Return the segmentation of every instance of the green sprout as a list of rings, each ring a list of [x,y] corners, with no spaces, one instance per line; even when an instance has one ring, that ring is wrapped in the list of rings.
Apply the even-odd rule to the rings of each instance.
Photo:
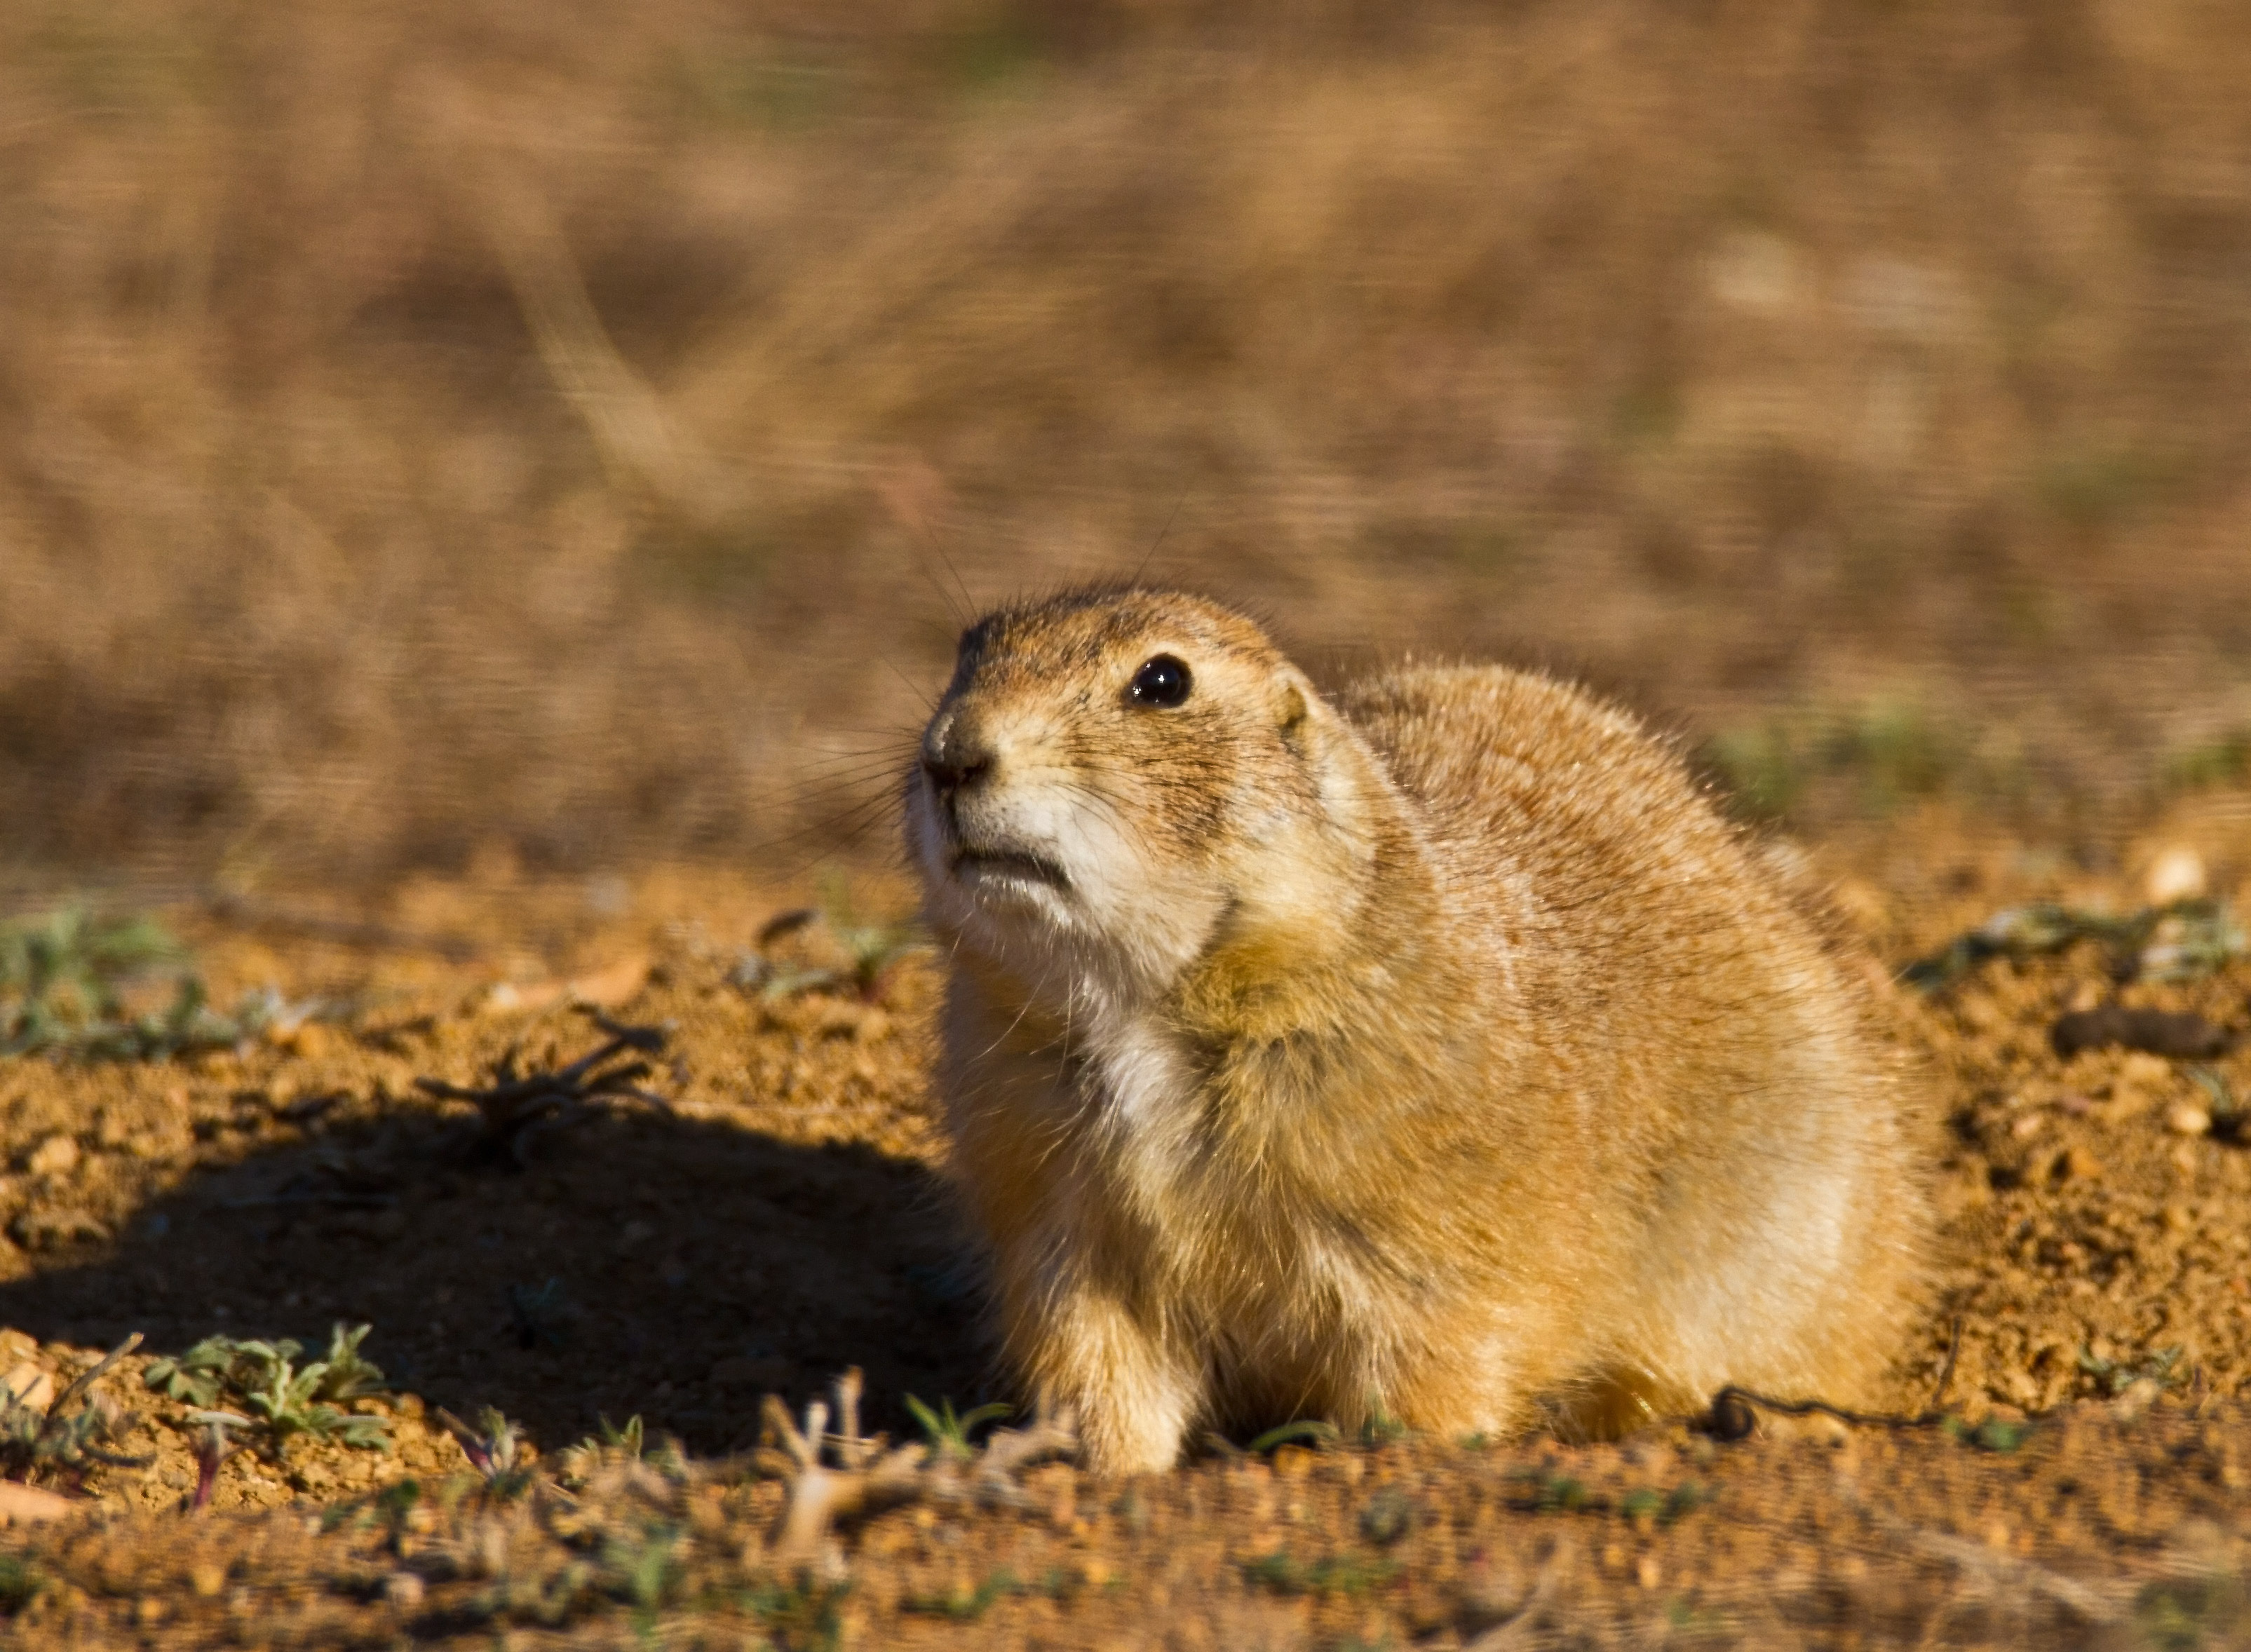
[[[2247,937],[2224,902],[2199,897],[2144,909],[2123,917],[2049,902],[2002,909],[1984,923],[1953,938],[1943,948],[1905,965],[1901,979],[1927,992],[1946,985],[1991,958],[2020,959],[2057,953],[2083,940],[2096,942],[2112,954],[2113,974],[2123,979],[2184,980],[2211,973],[2247,951]]]
[[[959,1462],[968,1462],[974,1453],[969,1439],[973,1430],[984,1424],[1009,1416],[1011,1407],[998,1402],[989,1402],[957,1415],[949,1397],[942,1400],[935,1411],[911,1393],[904,1400],[938,1456]]]
[[[371,1327],[348,1328],[340,1322],[334,1325],[326,1357],[298,1368],[305,1346],[293,1338],[262,1341],[217,1336],[204,1338],[182,1354],[152,1360],[142,1378],[148,1387],[197,1407],[206,1420],[233,1415],[214,1410],[223,1395],[232,1395],[249,1415],[233,1420],[260,1428],[265,1450],[276,1454],[298,1434],[358,1448],[389,1449],[388,1420],[346,1412],[341,1403],[389,1392],[382,1372],[358,1351]]]
[[[1001,1567],[973,1589],[960,1584],[944,1593],[910,1595],[902,1601],[902,1608],[908,1613],[942,1616],[955,1621],[973,1621],[981,1617],[1001,1597],[1020,1592],[1021,1586],[1011,1571]]]
[[[738,987],[757,990],[764,1001],[775,1002],[812,992],[848,993],[870,1004],[881,999],[895,968],[908,957],[928,949],[928,940],[914,923],[871,919],[860,913],[842,875],[833,874],[824,880],[820,907],[788,911],[770,921],[760,931],[755,950],[745,956],[728,978]],[[777,941],[817,923],[825,930],[844,958],[842,964],[804,964],[772,960],[765,950]]]
[[[2095,1355],[2090,1349],[2081,1349],[2077,1356],[2077,1367],[2112,1396],[2119,1395],[2137,1380],[2150,1379],[2163,1388],[2178,1387],[2185,1379],[2185,1373],[2178,1369],[2186,1352],[2183,1346],[2174,1345],[2145,1352],[2138,1360],[2105,1358]]]
[[[533,1474],[528,1464],[518,1462],[523,1438],[522,1427],[496,1408],[488,1405],[481,1409],[474,1428],[442,1407],[436,1412],[437,1418],[459,1443],[470,1463],[492,1490],[503,1496],[517,1496],[530,1486]]]

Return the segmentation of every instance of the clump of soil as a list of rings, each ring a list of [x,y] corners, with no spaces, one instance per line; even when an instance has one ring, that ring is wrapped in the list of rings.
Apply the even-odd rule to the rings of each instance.
[[[14,1328],[0,1365],[42,1368],[58,1387],[132,1331],[148,1338],[95,1386],[127,1423],[111,1449],[154,1462],[41,1474],[86,1512],[0,1538],[0,1600],[33,1644],[130,1632],[158,1644],[300,1644],[524,1632],[623,1642],[676,1621],[730,1643],[1158,1647],[1527,1644],[1548,1633],[1794,1644],[1851,1626],[1871,1642],[2110,1643],[2134,1634],[2240,1632],[2251,1319],[2251,1156],[2229,1109],[2251,1092],[2251,1054],[2240,1038],[2192,1060],[2108,1045],[2057,1054],[2054,1023],[2114,1002],[2243,1031],[2251,965],[2123,987],[2099,947],[1984,961],[1931,992],[1875,987],[1928,1096],[1939,1231],[1929,1316],[1896,1370],[1895,1409],[1922,1410],[1959,1331],[1939,1427],[1770,1426],[1739,1444],[1675,1421],[1617,1445],[1405,1440],[1247,1457],[1225,1444],[1177,1475],[1105,1484],[1059,1463],[1028,1472],[1020,1508],[912,1502],[836,1531],[834,1553],[802,1573],[769,1552],[788,1465],[758,1449],[763,1393],[800,1410],[848,1365],[866,1370],[870,1426],[919,1438],[905,1400],[1009,1399],[978,1333],[975,1268],[947,1215],[926,1081],[937,969],[908,957],[866,992],[821,975],[821,925],[801,926],[746,964],[766,923],[805,892],[676,871],[591,891],[501,879],[414,885],[350,924],[182,916],[218,999],[261,982],[356,1006],[350,1015],[168,1063],[0,1064],[0,1324]],[[1938,812],[1818,848],[1844,916],[1894,968],[2025,902],[2134,908],[2133,882]],[[304,1438],[230,1458],[191,1517],[203,1425],[144,1381],[149,1361],[216,1332],[324,1345],[332,1324],[374,1325],[364,1347],[397,1392],[350,1405],[390,1425],[388,1451]],[[625,1051],[647,1071],[495,1152],[488,1109],[449,1092],[568,1066],[612,1037],[589,1012],[654,1035]],[[2151,826],[2151,841],[2186,843],[2244,909],[2251,810],[2221,799]],[[477,1471],[435,1413],[471,1419],[493,1407],[528,1438],[518,1472]],[[635,1416],[649,1444],[638,1460],[613,1443]]]

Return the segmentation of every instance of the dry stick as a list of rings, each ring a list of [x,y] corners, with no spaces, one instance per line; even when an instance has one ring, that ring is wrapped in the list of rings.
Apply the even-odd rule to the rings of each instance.
[[[1799,1400],[1783,1400],[1731,1384],[1722,1387],[1714,1397],[1709,1414],[1717,1426],[1723,1410],[1760,1408],[1792,1417],[1819,1414],[1854,1426],[1901,1429],[1933,1427],[1944,1421],[1947,1414],[1939,1409],[1954,1373],[1961,1340],[1963,1321],[1957,1317],[1952,1324],[1948,1351],[1930,1400],[1921,1412],[1911,1415],[1860,1413],[1817,1399]],[[1748,1424],[1730,1435],[1737,1439],[1749,1432]]]
[[[59,1415],[68,1402],[87,1389],[120,1359],[137,1348],[143,1339],[142,1333],[135,1332],[130,1334],[96,1364],[66,1386],[49,1407],[49,1415]]]
[[[1076,1449],[1075,1423],[1068,1414],[1038,1416],[1026,1430],[994,1429],[971,1466],[966,1487],[959,1466],[918,1442],[891,1448],[883,1436],[859,1434],[858,1408],[862,1386],[861,1372],[853,1367],[834,1383],[835,1412],[822,1400],[807,1403],[801,1429],[778,1395],[765,1395],[761,1415],[787,1461],[788,1496],[772,1538],[775,1558],[785,1565],[807,1566],[823,1560],[822,1541],[835,1521],[899,1502],[923,1499],[944,1503],[975,1502],[987,1506],[1023,1507],[1027,1497],[1011,1476],[1035,1460]],[[831,1468],[821,1462],[824,1447],[842,1466]],[[833,1414],[840,1426],[835,1433],[828,1427]]]

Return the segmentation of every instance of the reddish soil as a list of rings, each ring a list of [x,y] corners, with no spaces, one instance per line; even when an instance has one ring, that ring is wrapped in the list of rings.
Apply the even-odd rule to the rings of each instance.
[[[627,888],[530,883],[494,865],[468,881],[410,885],[374,911],[394,945],[320,932],[310,901],[259,929],[184,914],[218,1001],[257,982],[351,999],[350,1014],[252,1047],[169,1062],[0,1066],[4,1365],[27,1355],[63,1381],[130,1331],[149,1338],[97,1386],[140,1420],[118,1449],[156,1453],[152,1467],[44,1477],[87,1506],[0,1538],[0,1592],[27,1644],[316,1645],[467,1637],[804,1646],[1296,1647],[1713,1643],[2195,1645],[2241,1635],[2251,1327],[2251,1151],[2213,1125],[2215,1085],[2251,1096],[2251,1054],[2192,1062],[2113,1049],[2055,1055],[2051,1024],[2112,990],[2100,948],[1984,964],[1930,995],[1881,985],[1902,1047],[1927,1075],[1941,1229],[1928,1320],[1897,1368],[1897,1408],[1922,1407],[1960,1323],[1943,1427],[1790,1425],[1734,1444],[1677,1421],[1613,1445],[1405,1440],[1246,1459],[1219,1447],[1178,1473],[1126,1486],[1053,1463],[1024,1473],[1019,1509],[921,1500],[840,1529],[834,1583],[781,1563],[771,1540],[785,1485],[758,1443],[763,1393],[801,1407],[848,1364],[866,1371],[870,1426],[916,1438],[903,1397],[1008,1398],[978,1337],[973,1275],[947,1217],[925,1078],[935,969],[904,965],[875,1003],[816,992],[771,1004],[729,978],[766,918],[805,895],[714,873],[656,873]],[[1895,967],[2008,906],[2039,898],[2128,909],[2159,847],[2195,848],[2221,893],[2251,896],[2251,798],[2194,797],[2091,867],[1943,812],[1837,835],[1812,852],[1875,957]],[[374,1324],[365,1351],[392,1376],[395,1450],[245,1451],[220,1469],[211,1510],[184,1516],[196,1463],[186,1407],[146,1390],[146,1360],[215,1331],[322,1341],[332,1321]],[[566,983],[622,1022],[669,1026],[646,1085],[665,1105],[629,1101],[533,1144],[529,1168],[476,1158],[474,1109],[414,1082],[477,1083],[509,1049],[525,1067],[560,1065],[602,1041]],[[542,1454],[530,1488],[488,1487],[428,1413],[488,1405],[522,1421]],[[2123,996],[2241,1030],[2251,963]],[[573,1443],[633,1414],[650,1431],[642,1467]],[[466,961],[412,943],[451,937],[474,949]]]

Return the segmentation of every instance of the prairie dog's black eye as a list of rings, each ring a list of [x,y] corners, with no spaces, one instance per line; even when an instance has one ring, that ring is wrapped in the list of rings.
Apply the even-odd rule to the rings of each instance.
[[[1130,699],[1138,705],[1162,708],[1174,708],[1183,703],[1189,693],[1192,678],[1187,663],[1170,654],[1158,654],[1142,664],[1134,674],[1128,690]]]

